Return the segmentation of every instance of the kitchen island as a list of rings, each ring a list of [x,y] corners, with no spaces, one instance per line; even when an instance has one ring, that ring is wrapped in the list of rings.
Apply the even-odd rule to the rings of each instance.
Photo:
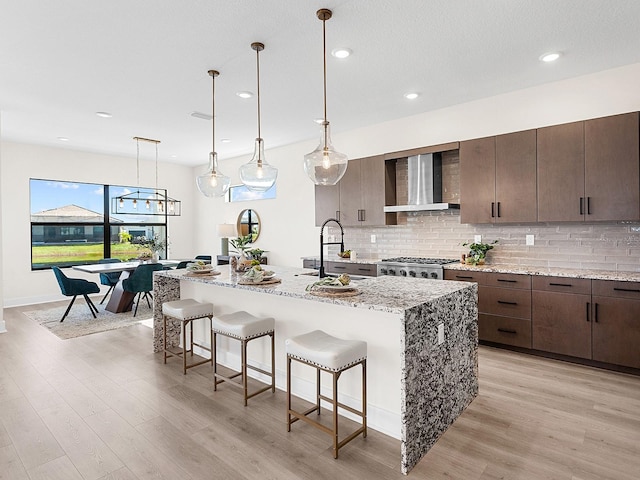
[[[162,271],[154,274],[154,352],[162,351],[162,302],[182,298],[213,302],[216,316],[243,309],[255,315],[273,316],[276,320],[276,385],[285,390],[285,339],[317,328],[339,337],[366,341],[368,345],[368,426],[401,440],[400,469],[407,474],[478,394],[477,359],[478,336],[477,284],[386,277],[357,280],[358,296],[332,298],[312,295],[304,289],[318,278],[307,275],[313,271],[297,268],[270,266],[282,282],[268,285],[239,285],[239,276],[224,266],[218,276],[191,275],[184,270]],[[312,372],[302,367],[293,371],[293,393],[307,400],[313,399],[315,378]],[[360,398],[359,372],[347,371],[341,377],[341,402],[357,406]],[[269,363],[269,350],[256,345],[248,356],[252,363],[264,366]],[[221,343],[219,363],[234,366],[239,364],[238,357],[223,353],[238,348],[233,344]],[[179,324],[171,324],[168,343],[175,346],[179,343]],[[195,331],[201,342],[207,340],[206,331]]]

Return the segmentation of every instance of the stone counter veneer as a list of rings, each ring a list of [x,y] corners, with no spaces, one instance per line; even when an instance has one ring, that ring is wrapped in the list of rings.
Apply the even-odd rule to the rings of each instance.
[[[477,271],[494,273],[515,274],[521,274],[537,276],[549,276],[598,280],[626,281],[631,282],[640,282],[640,272],[613,271],[599,270],[577,269],[523,266],[507,264],[491,264],[475,266],[458,263],[451,263],[444,266],[445,270],[472,271]]]
[[[185,270],[171,270],[154,273],[154,352],[162,351],[162,303],[180,298],[180,282],[186,281],[245,290],[250,297],[257,292],[337,305],[347,308],[375,310],[389,314],[389,321],[399,321],[401,345],[390,345],[390,350],[400,353],[400,408],[401,472],[408,473],[478,394],[478,334],[477,285],[472,283],[400,278],[387,276],[367,279],[356,282],[361,293],[353,297],[335,298],[317,297],[306,292],[306,286],[316,281],[317,277],[304,274],[315,271],[288,267],[269,266],[283,282],[274,285],[254,286],[237,284],[239,276],[230,272],[224,265],[219,276],[187,276]],[[180,336],[180,325],[169,322],[169,345],[177,346]],[[445,341],[438,345],[438,326],[444,323]]]

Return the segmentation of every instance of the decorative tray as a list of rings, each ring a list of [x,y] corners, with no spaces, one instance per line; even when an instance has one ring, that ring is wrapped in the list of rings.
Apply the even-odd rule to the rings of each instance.
[[[219,275],[222,273],[220,271],[212,270],[199,270],[195,271],[186,271],[185,276],[195,277],[199,277],[214,276]]]
[[[274,276],[270,276],[272,277],[266,278],[259,282],[254,282],[250,279],[246,279],[240,278],[237,283],[241,285],[259,286],[270,285],[281,283],[281,279]]]
[[[335,291],[322,291],[313,289],[315,290],[308,292],[311,296],[312,295],[320,297],[333,298],[340,298],[351,297],[355,296],[360,295],[361,292],[357,290]]]

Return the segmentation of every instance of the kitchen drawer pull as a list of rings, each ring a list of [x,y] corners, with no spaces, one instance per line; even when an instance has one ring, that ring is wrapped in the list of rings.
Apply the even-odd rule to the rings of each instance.
[[[455,275],[455,278],[466,279],[473,279],[473,276],[467,276],[459,275]]]
[[[335,268],[334,269],[338,270],[340,269],[345,270],[346,268],[345,266],[341,266],[337,265],[333,267]]]
[[[518,303],[516,302],[511,302],[507,301],[497,300],[497,303],[501,304],[512,305],[518,305]]]
[[[614,287],[613,291],[629,292],[640,293],[640,289],[634,289],[622,288]]]
[[[570,287],[574,286],[572,284],[558,283],[550,282],[549,285],[552,286]]]
[[[517,280],[507,279],[502,279],[498,278],[497,281],[500,282],[512,283],[516,283],[518,282]]]
[[[498,328],[497,331],[503,333],[517,334],[517,331],[512,329],[510,329]]]
[[[359,267],[358,270],[359,271],[371,272],[371,268],[369,268]]]

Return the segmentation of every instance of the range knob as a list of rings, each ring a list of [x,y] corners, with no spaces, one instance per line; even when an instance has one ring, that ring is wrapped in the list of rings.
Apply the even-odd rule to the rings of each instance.
[[[421,271],[421,276],[424,278],[428,278],[428,272],[424,271],[422,273]]]
[[[416,272],[414,271],[409,271],[409,275],[412,277],[416,277]]]
[[[438,279],[438,275],[437,272],[431,272],[430,276],[432,277],[430,278],[437,279]]]
[[[406,277],[407,276],[407,272],[403,270],[400,271],[400,272],[402,276]]]
[[[390,275],[394,275],[394,276],[396,275],[396,271],[393,269],[388,269],[388,274]]]
[[[386,268],[382,268],[381,267],[380,272],[382,275],[386,275],[387,274],[387,270]]]

